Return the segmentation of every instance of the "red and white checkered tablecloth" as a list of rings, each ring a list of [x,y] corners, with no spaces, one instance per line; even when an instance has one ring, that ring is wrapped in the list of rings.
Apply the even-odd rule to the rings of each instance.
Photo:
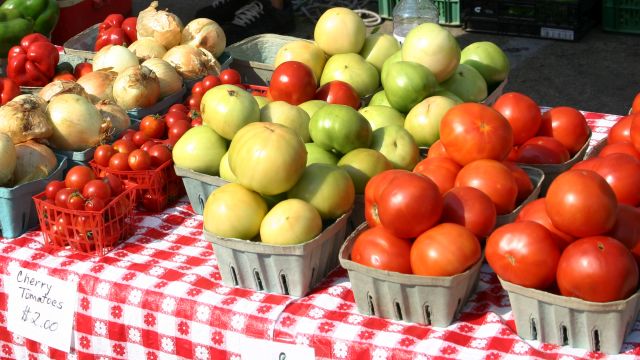
[[[534,358],[557,359],[606,358],[604,354],[523,340],[516,335],[508,298],[491,269],[485,264],[482,269],[477,291],[466,305],[458,321],[446,328],[410,324],[361,315],[357,312],[346,271],[338,268],[307,297],[298,298],[222,286],[212,246],[202,238],[202,218],[193,214],[189,205],[184,200],[160,214],[136,216],[137,229],[134,236],[106,256],[92,257],[65,250],[54,250],[42,245],[42,234],[35,231],[16,239],[0,239],[0,357],[5,358],[34,359],[240,359],[239,350],[247,337],[312,346],[318,359],[529,359]],[[7,298],[3,281],[16,265],[79,283],[74,336],[70,355],[7,332],[6,325]],[[640,358],[640,322],[636,322],[624,345],[621,354],[607,357],[614,359]],[[602,138],[619,117],[594,113],[585,114],[594,132],[593,143]]]

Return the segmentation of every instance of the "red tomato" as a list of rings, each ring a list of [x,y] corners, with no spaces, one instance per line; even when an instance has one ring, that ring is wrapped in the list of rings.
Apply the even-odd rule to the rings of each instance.
[[[95,175],[93,171],[90,167],[78,165],[71,168],[67,173],[65,179],[65,183],[66,187],[77,190],[81,190],[87,182],[94,179]]]
[[[488,106],[476,103],[464,103],[455,106],[447,111],[440,123],[440,140],[450,157],[463,166],[473,161],[481,159],[491,159],[501,161],[507,157],[513,145],[513,136],[510,124],[500,113]]]
[[[455,186],[470,186],[482,191],[491,199],[496,207],[496,211],[499,216],[510,212],[515,208],[516,200],[518,193],[518,186],[512,173],[507,166],[497,160],[484,159],[482,160],[477,160],[463,167],[458,174],[455,181]]]
[[[78,192],[74,192],[70,194],[67,200],[66,208],[73,210],[83,210],[84,208],[84,204],[85,200],[82,195]]]
[[[160,144],[156,144],[151,147],[148,151],[151,161],[151,165],[154,167],[158,167],[163,164],[170,160],[172,157],[171,151],[164,145]]]
[[[207,90],[204,86],[202,82],[203,81],[197,81],[193,86],[191,92],[192,96],[202,98]]]
[[[125,19],[124,19],[121,26],[130,42],[131,43],[135,42],[137,39],[137,17],[129,17]]]
[[[602,176],[612,188],[619,203],[623,203],[636,206],[640,203],[640,191],[638,191],[638,184],[640,184],[640,161],[632,156],[627,154],[611,154],[605,157],[602,157],[600,161],[596,163],[593,170]]]
[[[640,113],[635,113],[631,115],[628,116],[631,118],[630,131],[630,135],[631,143],[635,146],[636,150],[640,151]]]
[[[174,144],[178,141],[183,134],[191,128],[191,124],[190,121],[184,120],[178,120],[169,128],[168,135],[168,140]]]
[[[376,200],[390,179],[403,172],[403,170],[395,169],[380,172],[371,178],[370,178],[365,187],[364,197],[365,205],[365,219],[370,227],[381,225],[378,214],[378,210]]]
[[[510,170],[516,181],[518,192],[516,199],[516,204],[519,204],[523,201],[533,192],[534,186],[531,179],[525,170],[519,166],[515,163],[510,161],[504,161],[503,163]]]
[[[571,107],[562,106],[553,108],[545,112],[542,116],[542,120],[538,135],[543,136],[550,136],[555,138],[562,143],[572,156],[578,152],[585,144],[588,140],[590,135],[590,130],[584,116],[577,110]]]
[[[607,144],[624,143],[631,143],[631,138],[630,133],[633,116],[624,116],[617,121],[609,130],[607,137]]]
[[[191,121],[191,127],[200,126],[202,125],[202,119],[203,118],[199,117],[194,119]]]
[[[531,98],[523,94],[515,92],[508,92],[499,97],[493,105],[493,108],[503,115],[510,124],[513,130],[514,145],[518,145],[522,144],[529,139],[535,136],[540,126],[541,120],[541,113],[538,104]]]
[[[203,98],[191,95],[187,98],[186,102],[188,105],[189,109],[194,110],[200,110],[201,99]]]
[[[616,196],[610,185],[599,175],[595,171],[571,169],[559,175],[551,182],[546,195],[546,210],[552,222],[559,230],[576,237],[584,237],[604,234],[612,228],[615,222],[617,206]]]
[[[609,231],[607,235],[621,242],[629,249],[633,249],[640,241],[640,209],[634,207],[626,204],[619,204],[617,211],[616,220],[613,228]]]
[[[539,198],[525,205],[518,214],[515,221],[533,221],[547,228],[556,242],[560,250],[565,248],[569,243],[573,242],[575,238],[557,229],[553,224],[546,211],[546,202],[545,198]]]
[[[136,131],[134,135],[132,140],[136,147],[140,147],[141,146],[146,142],[150,140],[149,138],[144,132],[140,131]]]
[[[190,123],[191,119],[187,113],[188,112],[181,112],[176,111],[172,112],[168,112],[165,116],[165,122],[167,127],[170,128],[178,121],[185,121]]]
[[[239,84],[242,82],[240,73],[237,70],[233,69],[226,69],[222,71],[221,71],[219,75],[219,79],[222,84],[230,84],[232,85]]]
[[[90,181],[83,187],[82,194],[85,198],[100,198],[105,200],[111,197],[112,195],[110,186],[102,180],[98,179],[95,179]]]
[[[274,70],[269,87],[269,93],[273,101],[283,100],[293,105],[298,105],[314,98],[316,90],[316,79],[311,69],[306,65],[297,61],[287,61],[282,63]]]
[[[639,276],[638,267],[631,253],[621,242],[606,236],[593,236],[577,240],[568,246],[561,255],[557,271],[557,281],[560,292],[563,296],[575,297],[586,301],[599,302],[608,302],[626,299],[637,290]]]
[[[98,211],[102,210],[106,206],[106,202],[104,199],[100,198],[90,198],[85,201],[84,206],[84,210],[89,211]]]
[[[208,90],[212,88],[221,84],[221,82],[220,78],[214,75],[206,75],[202,80],[202,82],[206,90]]]
[[[55,196],[59,190],[66,188],[65,181],[53,180],[46,185],[45,190],[45,195],[47,199],[51,200],[55,200]]]
[[[433,157],[421,160],[414,168],[413,172],[422,174],[431,179],[438,187],[441,194],[445,193],[454,187],[455,179],[461,167],[458,163],[447,157]]]
[[[430,228],[437,222],[441,215],[442,209],[442,197],[436,184],[425,176],[407,171],[402,171],[391,176],[386,184],[381,184],[381,190],[374,200],[380,222],[387,230],[396,236],[403,238],[413,238]]]
[[[337,80],[333,80],[321,86],[316,92],[314,99],[323,100],[331,104],[340,104],[350,106],[356,110],[360,108],[361,101],[355,89],[349,84],[343,81]]]
[[[91,63],[87,62],[81,62],[76,65],[74,69],[74,76],[78,79],[84,75],[85,75],[93,71],[93,68]]]
[[[6,77],[2,77],[0,80],[0,105],[4,105],[10,101],[17,96],[21,94],[20,86],[16,82],[10,78]]]
[[[629,155],[639,160],[640,160],[640,152],[629,142],[621,142],[617,143],[614,143],[606,145],[601,149],[598,155],[600,157],[605,157],[611,154],[621,153]]]
[[[455,187],[448,191],[443,197],[443,208],[442,215],[440,219],[440,223],[455,223],[464,226],[479,238],[483,238],[489,235],[495,226],[497,217],[495,206],[490,198],[480,190],[470,187]]]
[[[514,146],[510,151],[505,160],[508,161],[515,162],[517,161],[517,157],[518,147],[516,146]]]
[[[588,170],[595,171],[596,165],[601,161],[601,157],[595,157],[587,159],[578,162],[574,164],[571,168],[571,169],[580,170]]]
[[[128,164],[130,169],[136,171],[147,170],[151,168],[151,159],[148,153],[141,149],[137,149],[133,151],[128,155]]]
[[[561,164],[569,160],[570,156],[568,151],[556,138],[545,136],[537,136],[528,140],[517,149],[516,162],[528,164]]]
[[[55,200],[54,201],[55,205],[63,208],[67,208],[68,200],[74,192],[78,191],[77,190],[70,188],[67,187],[58,191],[55,196]]]
[[[635,97],[632,103],[631,113],[636,113],[640,112],[640,93],[638,93]]]
[[[112,174],[107,173],[102,179],[102,181],[108,185],[110,186],[112,196],[118,196],[124,190],[124,186],[121,179],[116,176]]]
[[[145,209],[152,212],[158,212],[163,210],[167,206],[168,200],[167,194],[152,194],[148,192],[143,195],[142,204]]]
[[[436,140],[430,147],[427,153],[427,158],[440,157],[444,157],[451,158],[447,153],[446,149],[445,148],[440,140]]]
[[[174,112],[185,113],[185,114],[189,112],[190,111],[188,107],[183,104],[179,103],[173,105],[168,109],[167,114]]]
[[[109,162],[108,168],[113,170],[120,171],[125,171],[132,170],[129,168],[128,161],[128,154],[122,153],[117,153],[112,156]]]
[[[551,234],[544,226],[532,221],[521,221],[504,225],[496,229],[487,239],[485,250],[485,254],[487,261],[499,277],[506,281],[530,288],[545,289],[552,285],[555,281],[557,267],[561,252]]]
[[[119,153],[128,154],[134,150],[138,148],[135,143],[131,140],[119,139],[114,142],[112,146],[115,151]]]
[[[390,233],[384,227],[378,226],[377,227],[369,228],[359,234],[354,243],[351,253],[351,260],[366,266],[382,270],[391,271],[408,274],[412,273],[410,261],[411,242],[409,240],[397,237]]]
[[[149,115],[144,117],[141,121],[140,126],[140,131],[144,132],[149,138],[156,139],[163,139],[165,135],[166,127],[165,123],[160,117],[153,115]]]
[[[144,150],[144,151],[148,152],[150,148],[157,144],[155,141],[151,140],[148,141],[146,141],[142,146],[141,144],[140,149]]]
[[[105,144],[97,147],[94,153],[94,157],[93,158],[95,162],[99,165],[104,166],[108,166],[109,160],[113,154],[117,153],[116,152],[111,145]]]
[[[53,81],[75,81],[77,80],[75,76],[74,75],[70,73],[65,71],[66,72],[62,72],[56,73],[52,80]]]
[[[475,235],[463,226],[457,224],[447,223],[443,223],[435,226],[420,234],[411,247],[410,257],[413,274],[427,276],[451,276],[462,273],[478,262],[481,257],[481,247],[479,242]]]
[[[120,135],[120,139],[130,141],[132,142],[133,141],[133,137],[136,131],[137,130],[131,129],[125,129]]]

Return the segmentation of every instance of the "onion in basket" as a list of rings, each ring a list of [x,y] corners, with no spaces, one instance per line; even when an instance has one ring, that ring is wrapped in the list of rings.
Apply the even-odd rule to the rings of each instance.
[[[219,24],[212,20],[207,18],[197,18],[188,23],[182,32],[182,44],[191,45],[208,50],[214,57],[218,58],[224,50],[226,46],[226,37],[224,31]]]
[[[105,123],[101,114],[95,106],[88,100],[81,96],[73,94],[63,94],[54,97],[49,103],[47,107],[47,113],[53,125],[53,134],[49,139],[52,146],[60,150],[81,151],[88,149],[97,145],[103,141],[111,130],[109,123]]]
[[[160,98],[164,98],[168,95],[178,92],[183,86],[183,79],[173,66],[166,61],[158,58],[151,58],[142,63],[142,66],[148,67],[150,69],[155,73],[158,78],[160,86]]]
[[[32,139],[38,139],[47,138],[52,135],[53,131],[52,125],[49,120],[46,113],[46,103],[43,99],[36,95],[25,94],[17,97],[6,104],[0,107],[0,133],[5,133],[10,136],[14,144],[20,143]]]
[[[185,80],[193,80],[198,79],[207,75],[218,75],[222,66],[211,53],[205,49],[195,47],[191,45],[179,45],[168,50],[163,59],[172,65]]]
[[[113,84],[118,74],[114,71],[102,70],[95,70],[81,77],[76,82],[83,87],[88,94],[95,97],[100,100],[108,100],[115,101],[113,98]]]
[[[141,62],[147,60],[151,58],[161,58],[167,51],[158,41],[153,38],[141,38],[132,43],[128,48],[131,51],[136,55]]]
[[[43,87],[39,92],[38,95],[46,101],[50,101],[54,96],[67,93],[79,95],[91,100],[89,95],[82,86],[74,81],[62,80],[57,80],[51,82]]]
[[[98,51],[94,57],[93,62],[93,70],[109,69],[119,73],[129,67],[139,65],[139,61],[135,54],[126,47],[119,45],[107,45]]]
[[[156,10],[158,6],[158,1],[153,1],[149,6],[138,14],[136,27],[138,39],[149,37],[153,38],[159,42],[165,49],[169,49],[181,43],[182,32],[183,26],[181,20],[174,14],[170,12],[162,10]]]
[[[137,108],[145,108],[155,104],[160,98],[160,84],[157,75],[149,68],[145,66],[135,66],[127,69],[120,73],[116,79],[113,86],[113,95],[117,104],[126,110]]]
[[[114,102],[109,100],[100,100],[95,106],[100,112],[102,116],[105,123],[107,122],[111,124],[112,131],[114,135],[120,133],[131,126],[131,122],[130,118],[125,110]]]
[[[57,158],[51,149],[45,145],[30,140],[25,142],[15,145],[16,157],[16,165],[13,172],[14,186],[41,179],[46,177],[57,168]]]
[[[4,133],[0,133],[0,186],[5,186],[11,181],[16,164],[17,158],[15,147],[12,140],[10,136]]]

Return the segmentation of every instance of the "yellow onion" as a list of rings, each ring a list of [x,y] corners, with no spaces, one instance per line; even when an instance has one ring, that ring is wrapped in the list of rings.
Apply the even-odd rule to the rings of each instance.
[[[82,151],[100,144],[111,130],[109,124],[105,123],[100,112],[90,101],[83,97],[73,94],[63,94],[54,97],[49,103],[47,107],[47,113],[53,125],[53,133],[49,140],[50,144],[56,149],[74,151]]]
[[[226,46],[226,37],[224,31],[217,22],[207,18],[197,18],[188,23],[182,32],[182,44],[191,45],[208,50],[214,57],[218,58],[224,50]]]
[[[158,78],[160,87],[160,98],[164,98],[168,95],[178,92],[183,87],[183,79],[173,66],[164,60],[157,58],[151,58],[142,63],[142,66],[148,67],[150,69],[155,73]]]
[[[119,45],[107,45],[99,50],[93,58],[93,70],[102,70],[100,69],[112,70],[119,73],[129,67],[139,65],[139,61],[135,54],[126,47]]]
[[[30,140],[25,142],[15,145],[16,159],[16,163],[13,175],[13,184],[14,186],[45,178],[57,168],[57,158],[51,149],[45,145]]]
[[[112,92],[113,86],[117,73],[113,71],[103,70],[97,70],[86,74],[78,79],[77,83],[82,86],[87,93],[95,97],[99,100],[110,100],[114,101]]]
[[[179,45],[168,50],[163,59],[173,66],[185,80],[191,80],[198,79],[207,75],[218,75],[221,68],[220,64],[210,52],[202,48],[197,48],[191,45]]]
[[[69,93],[79,95],[84,97],[90,99],[89,95],[82,86],[74,81],[62,80],[56,80],[46,85],[39,91],[38,95],[46,101],[50,101],[54,96],[62,94]]]
[[[17,160],[16,150],[12,140],[10,136],[4,133],[0,133],[0,186],[6,186],[12,179]]]
[[[181,21],[175,14],[162,10],[156,10],[158,6],[158,1],[153,1],[147,9],[143,10],[138,14],[136,26],[137,34],[138,39],[149,37],[153,38],[159,42],[166,50],[180,44],[183,26]]]
[[[20,143],[32,139],[40,139],[47,138],[53,134],[53,127],[47,116],[46,109],[46,102],[37,95],[25,94],[15,98],[6,104],[0,107],[0,132],[10,136],[14,144]]]
[[[109,123],[111,127],[113,135],[120,133],[131,126],[131,122],[130,118],[125,110],[114,102],[109,100],[100,100],[95,106],[100,112],[102,116],[105,123]]]
[[[125,70],[117,76],[113,86],[113,95],[117,104],[126,110],[137,108],[145,108],[155,104],[160,98],[160,86],[158,78],[152,70],[145,66],[135,66]]]
[[[133,42],[128,48],[131,51],[137,56],[140,62],[144,61],[151,58],[161,58],[167,51],[158,41],[153,38],[142,38]]]

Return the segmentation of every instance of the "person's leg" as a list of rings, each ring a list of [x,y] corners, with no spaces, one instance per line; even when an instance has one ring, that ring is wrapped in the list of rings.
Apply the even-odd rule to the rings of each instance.
[[[236,11],[234,19],[226,24],[222,24],[227,40],[227,44],[232,44],[250,36],[265,33],[277,33],[282,34],[291,31],[295,27],[294,19],[293,8],[290,0],[253,0],[241,8]]]

